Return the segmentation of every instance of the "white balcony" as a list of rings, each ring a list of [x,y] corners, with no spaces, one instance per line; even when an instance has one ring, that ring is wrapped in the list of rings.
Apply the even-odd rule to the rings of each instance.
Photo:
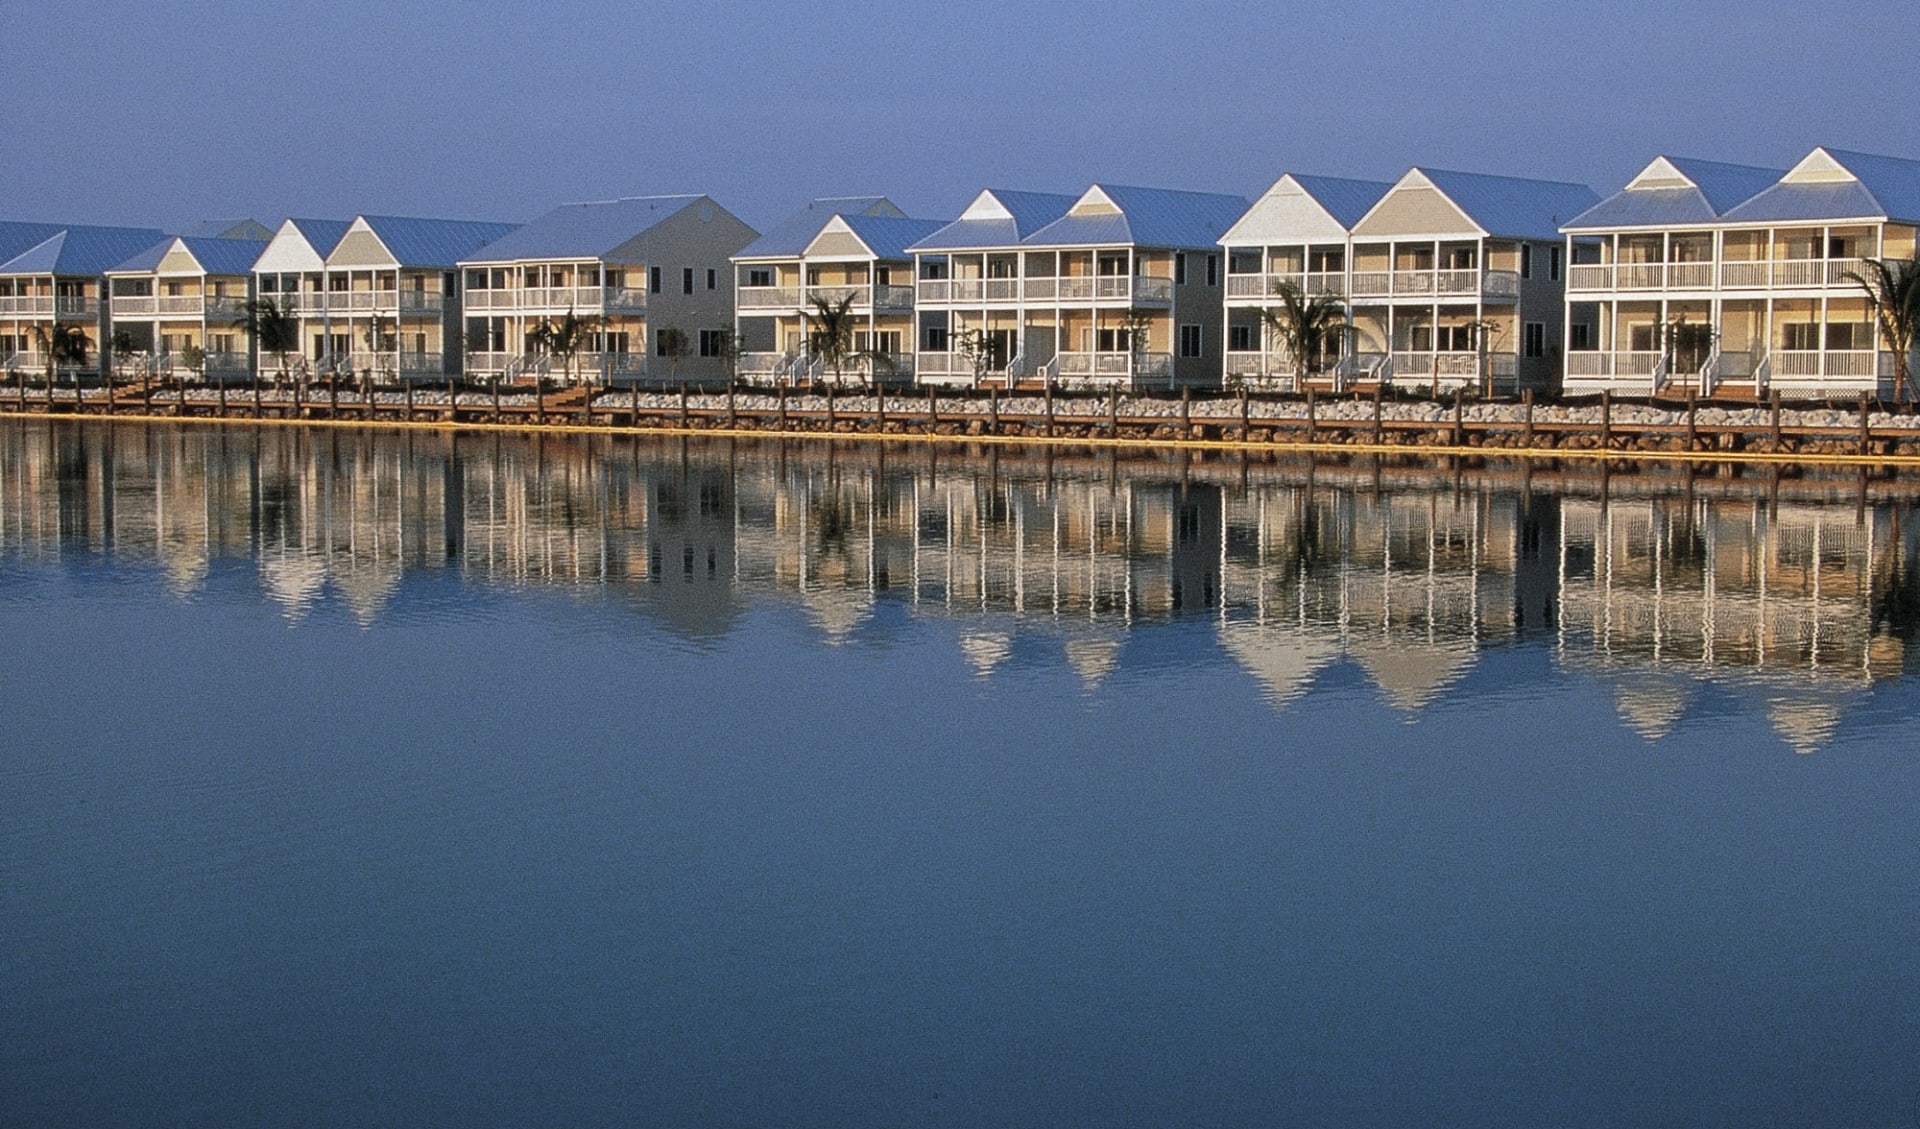
[[[742,286],[736,290],[736,308],[740,310],[771,310],[792,311],[800,308],[801,296],[801,287],[763,286]]]
[[[462,297],[463,312],[534,311],[560,313],[570,310],[580,314],[601,314],[645,310],[647,303],[647,291],[635,288],[587,286],[583,287],[549,287],[518,289],[475,289],[466,291]],[[403,294],[437,300],[434,304],[422,306],[418,312],[438,312],[445,297],[437,293],[408,291]],[[742,288],[742,296],[750,291]]]
[[[1513,299],[1519,294],[1519,277],[1516,272],[1500,270],[1450,269],[1433,270],[1358,271],[1352,275],[1352,292],[1355,297],[1407,297]]]
[[[96,297],[54,296],[41,295],[37,296],[0,296],[0,314],[49,315],[62,318],[96,317],[99,311],[99,301]]]
[[[116,317],[153,316],[157,311],[158,300],[152,295],[115,295],[110,300],[110,312]]]
[[[1777,381],[1811,378],[1867,379],[1892,376],[1894,372],[1893,353],[1873,350],[1821,350],[1817,351],[1776,351],[1771,356],[1773,377]]]
[[[1283,287],[1289,285],[1309,296],[1322,295],[1344,296],[1346,279],[1343,272],[1277,272],[1264,274],[1230,275],[1227,280],[1227,298],[1265,298],[1280,293]]]
[[[1148,353],[1062,352],[1056,356],[1057,370],[1060,377],[1066,379],[1109,378],[1137,378],[1141,379],[1166,378],[1172,370],[1172,356],[1165,353]]]
[[[1072,304],[1087,303],[1122,303],[1144,306],[1164,306],[1172,304],[1173,281],[1150,276],[1113,275],[1099,276],[920,280],[917,285],[918,301],[925,305],[1014,305],[1022,303]]]
[[[1862,267],[1858,260],[1811,259],[1707,262],[1581,264],[1569,268],[1568,287],[1574,293],[1673,291],[1798,289],[1857,289],[1859,284],[1847,276]]]

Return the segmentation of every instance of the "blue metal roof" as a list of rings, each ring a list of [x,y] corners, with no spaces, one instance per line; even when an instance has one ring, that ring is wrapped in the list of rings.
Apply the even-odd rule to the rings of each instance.
[[[251,273],[255,262],[268,244],[264,241],[219,237],[181,237],[167,238],[109,269],[107,273],[143,273],[155,271],[176,246],[182,247],[195,259],[204,274],[244,276]]]
[[[880,259],[903,259],[911,257],[908,247],[945,226],[947,221],[885,216],[852,215],[840,217]]]
[[[683,194],[626,198],[616,200],[565,204],[459,258],[461,263],[494,263],[555,259],[601,259],[658,224],[706,198],[698,194]]]
[[[1292,179],[1342,226],[1350,230],[1392,187],[1392,183],[1313,175],[1292,174]]]
[[[1119,210],[1119,214],[1065,215],[1021,241],[1023,246],[1077,246],[1103,244],[1125,244],[1160,247],[1211,247],[1251,206],[1244,198],[1230,195],[1100,184],[1088,190],[1099,190]]]
[[[251,218],[221,220],[204,220],[177,233],[185,237],[240,239],[262,241],[270,240],[273,233],[271,229]]]
[[[1567,232],[1622,227],[1669,227],[1713,223],[1734,207],[1766,189],[1783,175],[1783,171],[1689,158],[1661,156],[1639,175],[1644,178],[1662,160],[1691,183],[1686,185],[1628,186],[1564,224],[1562,230]]]
[[[361,216],[363,220],[402,266],[450,268],[471,257],[484,246],[509,234],[523,225],[506,223],[379,216]]]
[[[1853,181],[1780,182],[1730,211],[1725,218],[1731,222],[1823,222],[1839,220],[1893,219],[1911,222],[1920,221],[1920,161],[1824,148],[1819,150],[1857,179]]]
[[[1468,215],[1471,220],[1491,236],[1522,239],[1559,240],[1561,227],[1599,203],[1599,195],[1586,185],[1420,167],[1416,169]]]
[[[53,223],[43,223],[16,221],[0,221],[0,262],[5,262],[52,237],[64,229],[64,225]]]
[[[1079,198],[1065,194],[989,189],[981,194],[992,199],[1011,215],[1011,219],[957,219],[905,249],[910,252],[932,252],[1018,246],[1022,239],[1062,216]]]
[[[351,221],[291,218],[287,222],[291,223],[318,255],[323,259],[333,251],[351,226]]]
[[[884,196],[851,196],[815,199],[736,253],[733,259],[798,258],[832,218],[838,216],[849,219],[855,216],[898,217],[903,213]]]
[[[77,225],[63,228],[57,233],[0,265],[0,274],[48,274],[77,276],[98,275],[165,237],[158,229],[83,226]]]

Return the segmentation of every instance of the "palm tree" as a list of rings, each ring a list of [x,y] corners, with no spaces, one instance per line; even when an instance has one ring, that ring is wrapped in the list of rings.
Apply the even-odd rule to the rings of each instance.
[[[595,329],[594,319],[580,317],[570,308],[560,320],[541,323],[528,333],[529,340],[537,347],[561,362],[570,380],[578,376],[573,365],[579,354],[590,342]]]
[[[1273,296],[1279,300],[1278,306],[1261,308],[1260,317],[1273,336],[1293,360],[1303,377],[1319,373],[1330,349],[1337,351],[1339,343],[1350,328],[1346,321],[1341,299],[1336,294],[1322,293],[1309,296],[1301,287],[1290,281],[1281,281],[1274,287]]]
[[[1860,286],[1874,315],[1884,344],[1894,354],[1895,382],[1901,396],[1920,389],[1915,384],[1910,361],[1916,335],[1920,330],[1920,252],[1909,262],[1862,258],[1863,271],[1847,271],[1845,277]]]
[[[247,301],[243,318],[235,323],[243,328],[254,341],[259,350],[272,354],[277,358],[281,382],[287,379],[287,355],[299,349],[299,320],[290,306],[282,306],[271,298],[258,298]]]
[[[41,352],[45,359],[47,379],[50,387],[54,381],[58,366],[63,364],[75,366],[84,365],[91,342],[82,329],[56,324],[50,327],[36,324],[32,329],[37,351]]]
[[[839,383],[845,367],[864,360],[870,363],[873,384],[877,390],[881,370],[892,371],[895,364],[890,356],[878,350],[856,347],[856,331],[859,321],[851,312],[854,297],[849,294],[834,302],[820,296],[812,299],[816,311],[806,315],[808,350],[834,373],[835,383]]]

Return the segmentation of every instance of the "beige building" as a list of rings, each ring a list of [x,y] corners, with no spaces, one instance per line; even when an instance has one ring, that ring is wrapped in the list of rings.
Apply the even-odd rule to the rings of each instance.
[[[553,377],[600,384],[680,377],[713,379],[724,375],[724,336],[732,332],[734,296],[730,256],[755,237],[754,230],[705,195],[669,195],[563,205],[459,262],[465,286],[465,339],[469,372],[507,379]],[[551,357],[536,330],[562,324],[569,314],[585,324],[586,338],[573,356]],[[677,329],[687,354],[675,356],[662,332]]]
[[[1070,387],[1214,387],[1221,383],[1222,293],[1220,238],[1248,206],[1241,197],[1095,184],[1077,198],[990,190],[981,193],[958,220],[911,247],[917,260],[916,305],[920,326],[918,377],[924,382],[972,383],[984,368],[986,380],[1011,386],[1027,381]]]
[[[148,371],[170,371],[184,376],[189,368],[208,379],[245,380],[252,374],[246,323],[254,283],[253,266],[268,245],[265,241],[246,238],[180,236],[167,239],[106,272],[111,332],[131,338],[133,357],[115,358],[118,364],[136,363]],[[181,355],[191,349],[203,351],[197,366],[188,366]]]
[[[838,378],[848,382],[868,383],[876,377],[889,382],[912,381],[914,370],[914,320],[913,255],[905,248],[945,226],[945,221],[910,218],[883,196],[818,199],[735,255],[736,323],[743,348],[739,373],[748,380],[796,382]],[[853,348],[865,355],[836,375],[814,354],[809,342],[823,302],[835,306],[843,301],[858,326],[853,335]]]
[[[1572,261],[1567,299],[1573,339],[1567,359],[1565,387],[1569,390],[1765,397],[1776,391],[1789,398],[1894,394],[1894,357],[1883,348],[1863,288],[1848,275],[1862,270],[1864,259],[1912,260],[1920,227],[1920,162],[1819,148],[1786,172],[1666,156],[1656,158],[1618,193],[1564,226]]]

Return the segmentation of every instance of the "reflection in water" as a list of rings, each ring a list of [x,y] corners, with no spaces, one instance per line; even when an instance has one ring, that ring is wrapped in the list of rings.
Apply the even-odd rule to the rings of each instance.
[[[1031,662],[1036,638],[1090,690],[1154,657],[1133,629],[1175,617],[1212,619],[1220,647],[1281,707],[1310,691],[1324,670],[1350,662],[1392,707],[1412,716],[1447,697],[1486,647],[1530,638],[1549,642],[1559,666],[1607,680],[1625,723],[1651,741],[1667,735],[1709,697],[1759,708],[1794,749],[1819,748],[1874,681],[1902,674],[1920,602],[1909,504],[1861,483],[1679,477],[1681,470],[1617,480],[1344,465],[1183,461],[1020,451],[649,438],[435,435],[328,430],[105,426],[19,421],[0,426],[0,530],[8,556],[47,563],[78,552],[158,565],[173,592],[196,593],[221,561],[253,568],[262,591],[296,623],[330,598],[370,625],[399,600],[410,576],[455,574],[475,584],[596,589],[696,641],[728,634],[750,602],[775,593],[796,598],[826,644],[857,642],[884,601],[955,620],[962,660],[981,679]]]

